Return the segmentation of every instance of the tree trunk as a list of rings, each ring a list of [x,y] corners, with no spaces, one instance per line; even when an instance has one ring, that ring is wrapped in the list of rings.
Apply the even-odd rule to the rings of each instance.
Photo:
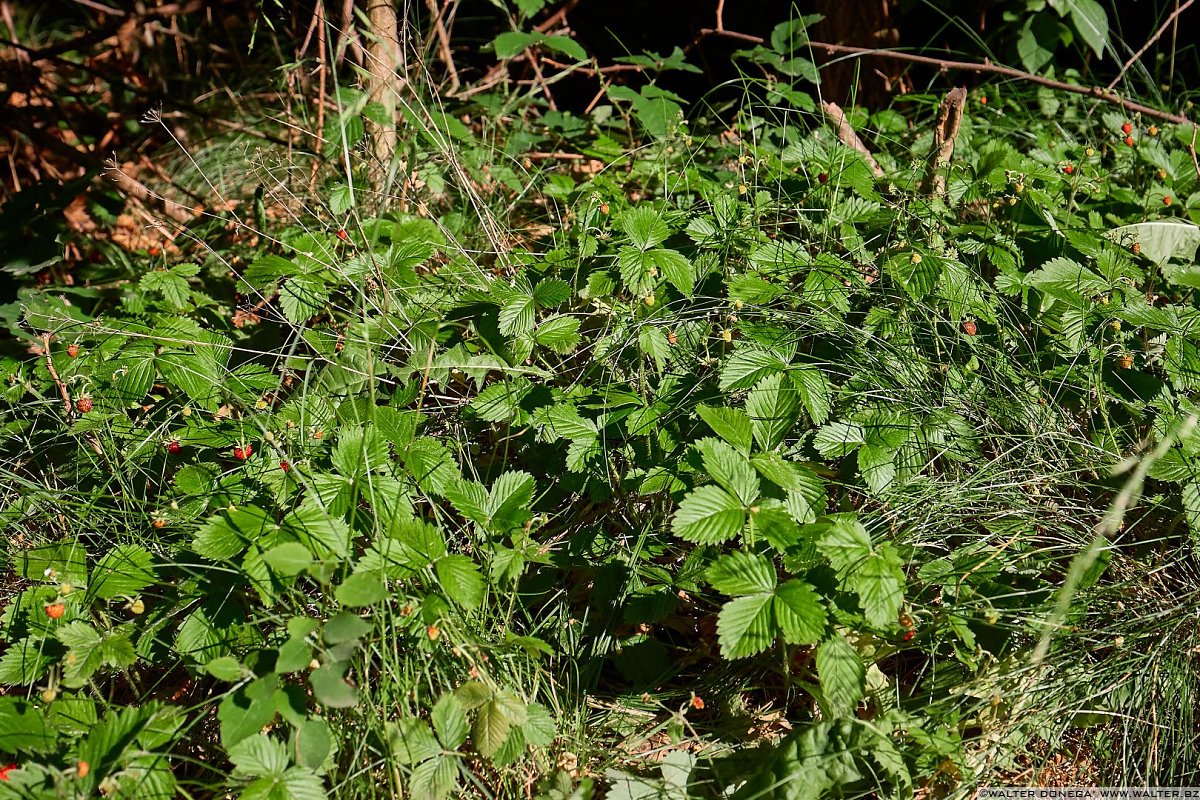
[[[839,44],[871,48],[891,48],[899,42],[899,32],[892,19],[893,0],[816,0],[816,8],[825,18],[814,27],[814,39]],[[902,65],[868,57],[841,60],[822,68],[821,94],[823,98],[841,104],[851,104],[876,109],[886,106],[895,92],[902,91]]]
[[[404,77],[398,74],[404,65],[402,57],[396,0],[366,0],[367,15],[370,28],[366,35],[367,45],[367,90],[371,101],[380,105],[384,110],[385,124],[371,124],[370,130],[378,182],[381,186],[387,179],[397,147],[397,94],[406,81]]]

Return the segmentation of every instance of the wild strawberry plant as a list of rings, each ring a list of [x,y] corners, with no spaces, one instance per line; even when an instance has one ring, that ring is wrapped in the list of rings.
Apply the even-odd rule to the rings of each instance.
[[[19,587],[4,607],[0,687],[0,797],[153,796],[214,792],[297,799],[380,791],[446,798],[534,779],[540,797],[766,796],[965,788],[1017,768],[1020,754],[1063,743],[1062,713],[1131,714],[1129,695],[1093,696],[1064,677],[1111,663],[1086,637],[1121,625],[1089,604],[1131,591],[1124,579],[1144,555],[1116,539],[1085,567],[1078,560],[1117,491],[1106,470],[1151,440],[1162,446],[1146,473],[1145,525],[1194,544],[1200,525],[1195,393],[1200,384],[1196,255],[1200,198],[1186,130],[1089,110],[1086,100],[1046,97],[1034,116],[998,88],[963,120],[943,197],[920,191],[930,99],[850,120],[871,137],[882,175],[813,115],[790,27],[740,58],[775,69],[766,107],[744,109],[727,130],[656,85],[614,89],[590,117],[544,109],[493,127],[432,116],[414,124],[410,210],[366,199],[367,163],[325,186],[328,213],[295,215],[251,244],[212,225],[212,245],[146,263],[100,262],[85,287],[26,288],[4,319],[33,355],[4,357],[4,521]],[[335,146],[357,154],[372,104],[348,91]],[[570,48],[546,37],[496,42],[499,48]],[[533,165],[547,146],[582,157]],[[503,97],[481,94],[473,111],[499,110]],[[651,770],[643,754],[654,746],[673,751]],[[1068,624],[1054,617],[1069,574]]]

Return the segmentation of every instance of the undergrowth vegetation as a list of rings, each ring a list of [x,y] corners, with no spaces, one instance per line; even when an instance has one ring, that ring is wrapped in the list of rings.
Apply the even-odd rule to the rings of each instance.
[[[894,109],[846,112],[871,154],[844,144],[794,60],[804,27],[788,23],[744,58],[772,76],[746,79],[744,102],[719,114],[655,86],[615,87],[587,115],[547,109],[539,98],[492,90],[448,109],[431,100],[403,102],[397,168],[381,179],[366,142],[380,109],[360,90],[341,86],[324,134],[331,170],[264,148],[227,177],[258,194],[211,198],[227,209],[180,229],[170,250],[130,253],[112,246],[69,285],[29,286],[0,315],[23,352],[3,357],[2,522],[15,581],[4,592],[0,687],[0,798],[114,796],[671,798],[962,795],[981,784],[1032,780],[1067,753],[1077,782],[1186,785],[1198,776],[1200,464],[1200,312],[1197,308],[1200,183],[1192,127],[1143,118],[1085,97],[1009,84],[971,89],[940,189],[925,187],[940,95],[908,94]],[[538,45],[569,58],[576,43],[543,38],[496,42],[501,57]]]

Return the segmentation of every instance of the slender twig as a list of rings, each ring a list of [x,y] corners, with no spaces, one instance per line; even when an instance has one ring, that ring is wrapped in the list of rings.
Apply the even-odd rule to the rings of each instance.
[[[1184,125],[1196,125],[1194,121],[1185,116],[1163,111],[1127,99],[1102,87],[1071,84],[1012,68],[985,62],[972,62],[944,59],[892,50],[868,48],[813,41],[807,44],[813,50],[821,50],[831,55],[836,54],[867,56],[932,66],[942,71],[960,71],[1004,76],[1065,92],[1083,95],[1150,117]],[[766,43],[762,37],[731,31],[706,28],[701,30],[693,44],[709,36],[718,36],[756,44]]]
[[[644,72],[646,68],[640,65],[632,64],[613,64],[602,67],[596,66],[587,66],[580,64],[566,64],[543,56],[540,60],[544,63],[559,69],[567,70],[590,77],[623,72]]]
[[[341,28],[339,32],[342,38],[342,42],[337,49],[340,54],[349,48],[353,60],[360,65],[364,63],[365,55],[359,39],[357,29],[354,23],[354,0],[343,0],[341,19]]]
[[[1197,128],[1193,126],[1191,141],[1189,145],[1189,150],[1198,179],[1200,177],[1200,160],[1198,160],[1196,146]]]
[[[565,4],[544,21],[534,27],[537,32],[543,33],[566,21],[567,16],[578,4],[581,0],[568,0]]]
[[[93,0],[73,0],[75,3],[100,12],[118,17],[122,17],[126,16],[126,12],[120,9],[98,3]]]
[[[51,378],[61,394],[65,407],[68,420],[73,416],[73,407],[70,395],[65,383],[61,379],[58,374],[53,362],[51,347],[51,334],[48,332],[42,334],[42,341],[47,368]]]
[[[540,86],[543,94],[551,111],[557,111],[558,109],[553,95],[538,62],[538,58],[531,53],[529,58],[529,62],[532,68],[537,82]]]
[[[443,22],[443,9],[439,8],[437,0],[426,0],[426,5],[432,15],[433,31],[438,43],[438,53],[447,71],[450,82],[449,93],[453,94],[461,86],[451,49],[449,35]]]
[[[1193,4],[1196,0],[1187,0],[1183,4],[1179,5],[1142,47],[1131,56],[1123,65],[1117,76],[1105,87],[1111,91],[1121,80],[1130,67],[1153,45],[1178,18],[1180,14]]]

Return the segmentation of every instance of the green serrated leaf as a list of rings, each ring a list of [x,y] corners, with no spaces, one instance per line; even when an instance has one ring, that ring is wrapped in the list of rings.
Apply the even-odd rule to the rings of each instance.
[[[774,596],[770,593],[760,593],[737,598],[725,604],[718,616],[718,637],[722,655],[730,659],[745,658],[762,652],[771,646],[777,633],[773,613]]]
[[[842,634],[836,634],[825,641],[817,648],[816,661],[821,691],[825,701],[824,708],[833,717],[852,717],[859,702],[865,694],[865,670],[860,655]]]
[[[811,586],[798,580],[790,580],[781,585],[775,592],[774,608],[775,618],[784,638],[788,643],[798,645],[813,644],[821,640],[825,633],[827,618],[827,610],[820,597]]]
[[[790,381],[786,380],[785,375],[776,373],[763,378],[747,396],[746,409],[751,421],[754,438],[760,448],[766,451],[773,450],[782,443],[795,425],[798,415],[798,400],[796,391]]]
[[[704,468],[711,478],[737,498],[743,507],[749,507],[759,495],[760,489],[758,476],[747,458],[725,442],[711,437],[700,440],[693,445],[701,455]]]
[[[462,704],[454,694],[446,693],[441,696],[431,711],[431,719],[438,739],[446,750],[457,750],[468,737],[469,727],[466,710]]]
[[[445,556],[436,562],[435,569],[440,584],[448,597],[457,604],[469,609],[478,608],[482,602],[486,587],[486,582],[472,559],[465,555],[455,554]]]
[[[746,510],[738,499],[717,486],[707,485],[696,488],[684,498],[672,520],[672,530],[675,535],[685,540],[705,544],[714,544],[736,537],[744,527]]]
[[[706,576],[711,585],[720,592],[731,595],[746,595],[774,591],[776,584],[775,569],[769,559],[761,555],[735,551],[718,559],[708,570]]]

